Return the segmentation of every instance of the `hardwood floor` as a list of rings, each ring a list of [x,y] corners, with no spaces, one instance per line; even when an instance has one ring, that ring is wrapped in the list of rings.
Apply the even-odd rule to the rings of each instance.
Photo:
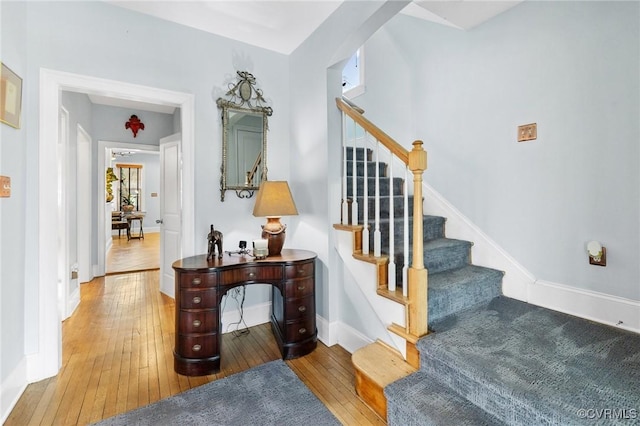
[[[29,385],[4,425],[85,425],[156,401],[186,390],[279,358],[280,354],[268,324],[252,327],[249,333],[236,336],[232,333],[223,334],[221,358],[221,370],[218,374],[200,377],[187,377],[176,374],[173,369],[174,323],[174,301],[158,291],[159,274],[157,270],[102,277],[81,285],[81,303],[75,313],[63,323],[63,353],[62,368],[57,376]],[[319,342],[318,348],[308,356],[286,362],[311,390],[334,414],[344,425],[385,425],[383,421],[359,399],[354,390],[354,375],[349,353],[337,345],[330,348]]]
[[[146,233],[143,239],[133,239],[127,240],[126,231],[122,231],[122,236],[113,236],[113,244],[107,255],[106,266],[106,271],[107,275],[117,273],[158,269],[160,265],[160,233]],[[137,234],[137,230],[133,232]]]

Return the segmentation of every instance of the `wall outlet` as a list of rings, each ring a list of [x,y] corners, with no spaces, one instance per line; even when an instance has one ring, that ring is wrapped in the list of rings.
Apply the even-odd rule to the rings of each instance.
[[[530,124],[522,125],[518,126],[518,142],[533,140],[537,139],[537,123],[532,123]]]

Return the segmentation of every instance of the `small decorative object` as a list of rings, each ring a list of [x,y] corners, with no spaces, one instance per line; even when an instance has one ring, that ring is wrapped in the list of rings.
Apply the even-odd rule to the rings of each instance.
[[[268,248],[268,240],[264,239],[260,239],[258,240],[254,240],[253,243],[253,255],[257,260],[263,259],[267,257],[269,253]]]
[[[280,254],[285,240],[285,232],[286,226],[281,224],[279,217],[289,215],[298,215],[287,181],[263,181],[260,186],[253,212],[254,217],[267,217],[267,224],[263,225],[262,238],[268,240],[268,256],[275,256]]]
[[[113,170],[113,167],[108,167],[106,171],[106,187],[107,195],[106,200],[107,202],[111,202],[114,198],[112,186],[112,182],[118,180],[118,178],[115,174]]]
[[[127,129],[131,129],[133,133],[134,138],[136,137],[139,130],[144,130],[145,128],[144,124],[143,124],[137,116],[138,115],[131,115],[129,121],[125,123],[125,128]]]
[[[219,259],[223,257],[223,235],[220,231],[214,230],[213,223],[210,227],[210,231],[208,235],[208,251],[207,260],[214,259],[216,247],[218,252],[218,257]]]
[[[22,99],[22,79],[2,62],[0,72],[0,121],[15,128],[20,128],[21,109]]]

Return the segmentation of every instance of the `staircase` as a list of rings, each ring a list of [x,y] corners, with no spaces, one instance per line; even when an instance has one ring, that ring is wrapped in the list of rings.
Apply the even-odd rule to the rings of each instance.
[[[640,425],[640,336],[635,334],[500,296],[503,272],[471,264],[471,242],[446,238],[446,218],[422,214],[418,223],[412,215],[422,203],[421,188],[414,188],[415,197],[407,194],[404,179],[389,175],[390,164],[373,160],[373,150],[363,147],[345,149],[345,191],[348,208],[343,208],[342,224],[333,227],[353,234],[351,259],[339,249],[346,265],[355,259],[371,263],[378,271],[368,279],[377,279],[377,296],[402,304],[407,313],[405,324],[391,323],[387,329],[406,340],[406,353],[380,340],[356,351],[352,357],[356,375],[356,391],[389,425],[586,425],[609,424]],[[429,296],[421,299],[407,289],[415,282],[415,275],[404,273],[407,259],[426,269],[425,291]],[[416,333],[411,326],[423,314],[429,332]],[[363,214],[365,205],[380,218],[374,225]],[[362,237],[367,228],[380,236],[379,242]],[[388,304],[377,310],[382,321],[388,321]],[[403,235],[413,228],[406,244]],[[416,246],[422,257],[414,257]],[[417,234],[422,244],[414,244]],[[374,255],[378,243],[380,254]]]

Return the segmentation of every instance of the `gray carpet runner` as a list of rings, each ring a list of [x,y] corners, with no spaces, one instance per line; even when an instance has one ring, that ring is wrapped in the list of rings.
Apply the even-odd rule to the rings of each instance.
[[[535,306],[504,297],[498,297],[485,304],[454,314],[432,324],[434,332],[417,342],[421,357],[421,371],[387,386],[384,390],[388,400],[388,425],[508,424],[514,425],[640,425],[640,335]],[[447,419],[450,407],[433,399],[433,393],[442,393],[447,400],[471,419],[469,423],[452,422]],[[456,405],[458,400],[469,402],[472,406]]]
[[[472,265],[470,242],[446,238],[445,218],[424,215],[424,261],[429,273],[428,301],[430,334],[417,343],[421,356],[421,367],[419,371],[386,387],[384,391],[388,402],[388,425],[640,425],[640,335],[635,334],[531,305],[501,296],[502,271]],[[381,179],[380,193],[387,194],[392,183],[394,187],[394,258],[397,268],[397,284],[402,287],[403,243],[403,212],[402,179]],[[389,254],[389,196],[380,200],[383,254]],[[372,177],[377,165],[369,161],[367,165],[369,176],[368,194],[375,194]],[[363,150],[358,150],[356,170],[361,176],[365,166]],[[374,199],[369,197],[369,223],[373,232]],[[358,204],[363,207],[363,179],[358,179]],[[410,217],[413,207],[413,197],[409,198]],[[388,168],[382,164],[377,166],[381,173]],[[373,239],[369,248],[373,252]],[[360,208],[360,224],[363,215]]]

